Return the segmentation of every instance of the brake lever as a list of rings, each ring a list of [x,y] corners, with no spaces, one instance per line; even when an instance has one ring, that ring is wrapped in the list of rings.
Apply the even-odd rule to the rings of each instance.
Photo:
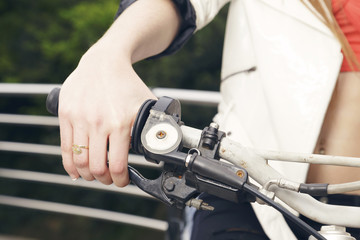
[[[144,177],[134,168],[130,166],[128,166],[129,176],[131,180],[132,184],[133,183],[142,190],[147,193],[156,198],[169,205],[172,205],[173,203],[170,198],[167,197],[164,193],[162,189],[163,174],[161,174],[158,178],[154,180],[150,180]]]
[[[199,195],[199,193],[196,188],[190,187],[186,185],[186,181],[182,175],[178,175],[172,171],[162,171],[161,175],[156,179],[150,180],[142,176],[134,167],[128,166],[129,174],[132,183],[138,187],[145,192],[161,201],[166,204],[170,206],[179,208],[180,209],[184,209],[185,205],[189,205],[187,202],[192,199]]]

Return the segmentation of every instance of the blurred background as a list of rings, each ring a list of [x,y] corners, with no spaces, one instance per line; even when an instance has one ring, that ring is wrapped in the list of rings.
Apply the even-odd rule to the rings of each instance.
[[[13,83],[61,84],[76,66],[83,53],[102,36],[113,21],[120,0],[1,0],[0,5],[0,84]],[[15,179],[5,176],[6,170],[22,170],[40,173],[47,173],[65,175],[61,162],[61,157],[53,154],[33,154],[7,150],[1,147],[8,143],[24,143],[59,146],[59,130],[57,126],[21,125],[10,122],[0,122],[0,172],[0,192],[0,196],[10,196],[73,205],[131,214],[168,221],[169,209],[157,201],[106,191]],[[221,56],[227,9],[225,7],[213,22],[194,36],[182,50],[171,56],[141,62],[135,65],[135,69],[149,87],[156,87],[218,91],[220,75]],[[28,239],[75,239],[79,240],[100,239],[166,239],[165,232],[93,218],[11,206],[0,203],[0,239],[13,239],[17,237]],[[0,114],[10,114],[36,116],[49,116],[45,107],[46,95],[10,94],[2,92],[0,96]],[[183,121],[190,126],[202,128],[208,124],[216,111],[216,107],[183,104]],[[159,170],[138,169],[148,177],[157,177]]]

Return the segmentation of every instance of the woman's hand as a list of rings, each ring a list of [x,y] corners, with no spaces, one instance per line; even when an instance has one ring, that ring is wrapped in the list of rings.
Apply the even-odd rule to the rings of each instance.
[[[64,167],[73,180],[80,176],[86,180],[97,180],[105,184],[110,184],[114,182],[116,186],[124,186],[128,184],[129,180],[127,166],[127,161],[130,142],[131,129],[138,110],[143,102],[147,99],[155,97],[133,70],[130,62],[114,62],[94,47],[84,55],[75,71],[66,79],[60,92],[59,107],[59,113],[62,155]],[[82,153],[74,153],[72,148],[76,145],[89,147],[77,149]]]
[[[144,101],[155,97],[133,70],[132,65],[133,63],[157,54],[165,50],[175,37],[180,26],[181,19],[174,4],[171,0],[155,0],[151,1],[136,1],[124,11],[99,41],[85,53],[75,71],[66,79],[60,92],[59,105],[59,115],[63,164],[65,169],[73,180],[80,176],[89,181],[96,179],[105,184],[114,183],[118,186],[126,186],[129,181],[127,166],[127,161],[130,142],[131,128],[135,119],[137,112]]]

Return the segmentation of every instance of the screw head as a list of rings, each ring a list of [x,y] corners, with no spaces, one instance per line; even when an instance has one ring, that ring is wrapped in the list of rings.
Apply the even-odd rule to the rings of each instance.
[[[167,135],[165,131],[161,130],[160,130],[156,133],[156,137],[159,139],[164,139],[166,136]]]
[[[244,172],[242,170],[238,170],[236,173],[238,177],[242,178],[244,176]]]

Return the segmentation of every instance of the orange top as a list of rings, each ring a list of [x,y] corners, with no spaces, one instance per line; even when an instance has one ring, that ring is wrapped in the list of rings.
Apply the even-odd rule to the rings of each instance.
[[[360,0],[332,0],[333,13],[338,24],[343,32],[349,43],[356,56],[357,59],[360,63]],[[353,71],[350,66],[347,60],[346,61],[345,57],[341,68],[341,72],[349,71]]]

